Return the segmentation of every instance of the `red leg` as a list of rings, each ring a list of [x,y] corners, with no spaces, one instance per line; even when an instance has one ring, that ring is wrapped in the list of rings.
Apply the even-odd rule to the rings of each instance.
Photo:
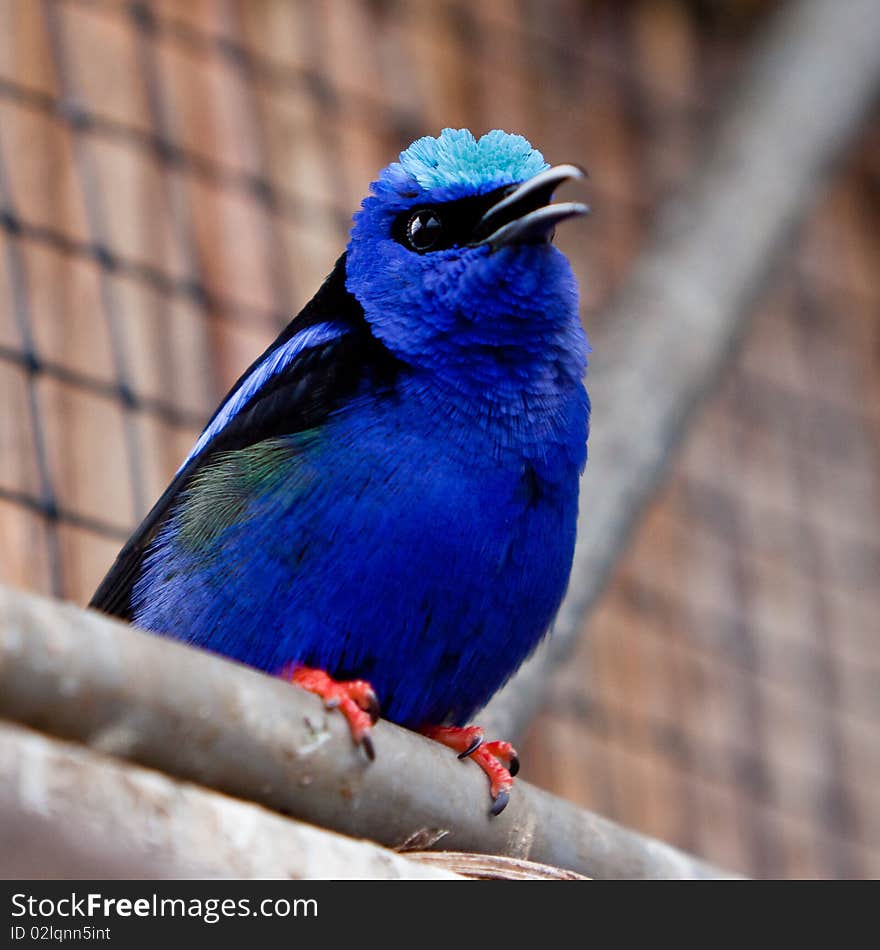
[[[508,804],[510,790],[513,784],[513,777],[519,772],[519,761],[516,751],[509,742],[503,741],[484,742],[482,729],[476,726],[460,727],[431,726],[421,730],[424,735],[449,747],[459,753],[459,759],[472,758],[483,770],[490,779],[490,793],[494,803],[490,811],[491,815],[498,815]]]
[[[316,694],[322,698],[326,709],[339,709],[347,720],[355,743],[362,745],[370,761],[376,757],[370,728],[379,719],[379,704],[375,693],[369,683],[363,680],[355,680],[340,682],[333,680],[326,672],[296,664],[282,671],[281,677],[306,690]]]

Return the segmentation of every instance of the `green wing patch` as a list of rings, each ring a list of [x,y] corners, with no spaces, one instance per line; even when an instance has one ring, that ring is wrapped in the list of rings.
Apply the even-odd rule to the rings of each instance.
[[[285,502],[290,503],[314,482],[317,473],[311,464],[303,464],[305,453],[321,439],[319,433],[313,430],[287,436],[270,439],[239,449],[218,453],[198,471],[185,491],[179,509],[179,538],[182,544],[192,549],[203,550],[213,544],[229,528],[245,520],[251,503],[255,498],[283,490]]]

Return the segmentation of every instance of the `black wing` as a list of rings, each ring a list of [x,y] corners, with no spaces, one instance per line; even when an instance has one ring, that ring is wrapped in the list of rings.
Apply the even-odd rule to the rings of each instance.
[[[359,303],[345,288],[345,258],[344,254],[315,296],[256,361],[241,376],[208,422],[207,430],[225,404],[235,395],[252,372],[278,348],[307,328],[330,321],[341,326],[345,331],[327,342],[302,350],[287,367],[273,375],[182,468],[122,549],[91,600],[89,606],[124,619],[132,619],[131,596],[149,546],[193,476],[216,452],[240,449],[274,436],[295,433],[317,426],[368,379],[379,389],[392,385],[398,362],[372,334]]]

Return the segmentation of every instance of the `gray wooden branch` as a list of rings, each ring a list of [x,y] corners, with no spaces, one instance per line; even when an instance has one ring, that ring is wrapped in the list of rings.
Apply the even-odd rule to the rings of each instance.
[[[610,331],[597,340],[588,380],[593,406],[589,461],[582,485],[577,547],[569,591],[549,640],[487,708],[480,720],[495,733],[512,739],[521,734],[540,704],[553,667],[566,657],[624,548],[642,511],[663,480],[669,460],[694,413],[734,353],[756,295],[789,243],[794,229],[819,195],[830,163],[846,148],[877,95],[880,78],[880,2],[876,0],[802,0],[786,4],[771,27],[762,35],[721,118],[699,170],[660,212],[643,253],[603,323]]]
[[[440,848],[525,858],[599,878],[698,878],[725,875],[665,844],[640,836],[518,781],[506,812],[490,819],[487,779],[472,762],[460,762],[450,750],[388,723],[378,723],[375,735],[377,759],[371,764],[353,744],[342,716],[325,711],[319,699],[294,687],[218,657],[135,629],[98,614],[0,587],[0,716],[57,737],[79,741],[107,755],[134,762],[350,836],[367,838],[392,848],[420,836],[430,841],[441,830]],[[51,776],[42,777],[51,797]]]
[[[355,840],[281,817],[254,804],[239,801],[97,753],[82,747],[0,722],[0,879],[58,878],[193,879],[219,878],[364,879],[457,879],[447,868],[420,863],[368,842]]]

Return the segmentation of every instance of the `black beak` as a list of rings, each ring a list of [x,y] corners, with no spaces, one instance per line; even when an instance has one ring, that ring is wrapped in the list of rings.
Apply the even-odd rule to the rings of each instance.
[[[539,173],[521,184],[490,208],[479,222],[475,234],[475,244],[489,244],[493,251],[501,247],[516,243],[532,243],[547,242],[551,239],[556,225],[565,219],[590,213],[590,208],[585,204],[574,202],[551,204],[553,192],[560,184],[566,181],[584,178],[586,173],[576,165],[565,164],[556,166]]]

